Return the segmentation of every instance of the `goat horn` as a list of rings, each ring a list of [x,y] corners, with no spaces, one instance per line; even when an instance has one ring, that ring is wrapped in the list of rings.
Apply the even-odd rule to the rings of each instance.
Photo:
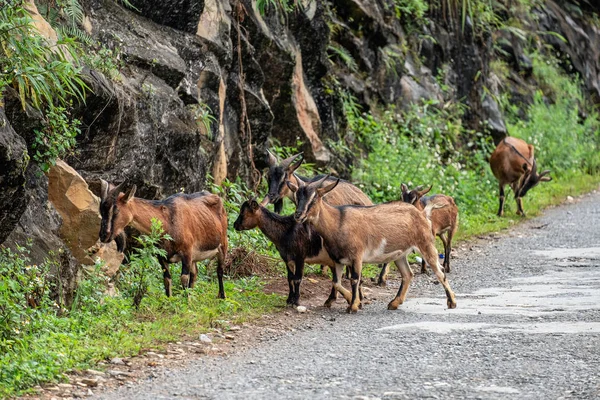
[[[100,195],[101,200],[103,201],[107,198],[109,189],[109,185],[108,182],[102,179],[100,179],[101,186]]]
[[[291,163],[295,160],[300,156],[302,156],[303,153],[299,153],[295,155],[294,155],[283,160],[280,165],[285,169],[289,167]]]
[[[269,203],[269,199],[268,196],[269,195],[265,196],[263,200],[262,200],[260,204],[262,207],[266,207]]]
[[[267,149],[268,157],[268,162],[269,166],[273,166],[277,165],[277,157],[272,153],[268,150]]]

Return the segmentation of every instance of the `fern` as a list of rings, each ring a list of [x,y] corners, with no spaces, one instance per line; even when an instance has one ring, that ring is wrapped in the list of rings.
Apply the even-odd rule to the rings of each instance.
[[[353,72],[358,72],[358,66],[356,62],[348,50],[334,42],[328,46],[328,51],[330,51],[334,54],[338,56],[341,61]]]
[[[62,10],[69,20],[71,26],[75,27],[83,22],[84,18],[84,14],[83,9],[81,5],[78,0],[67,0],[62,6]]]
[[[69,38],[73,38],[84,44],[88,46],[93,46],[95,42],[93,38],[88,34],[75,26],[61,26],[56,29],[57,34],[60,39]]]

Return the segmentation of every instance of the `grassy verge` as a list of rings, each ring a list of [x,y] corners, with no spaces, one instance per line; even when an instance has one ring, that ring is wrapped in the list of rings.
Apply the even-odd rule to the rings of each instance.
[[[100,293],[99,277],[86,280],[82,282],[74,308],[67,316],[58,316],[48,310],[40,311],[39,315],[30,315],[22,321],[21,328],[14,333],[18,340],[2,340],[3,353],[0,357],[0,398],[23,394],[36,384],[63,380],[66,371],[93,367],[100,361],[117,356],[121,357],[137,355],[144,348],[161,348],[166,343],[180,340],[184,337],[196,337],[201,333],[216,327],[226,330],[232,325],[255,319],[266,313],[272,312],[284,302],[278,295],[266,295],[262,290],[262,283],[257,277],[225,281],[227,300],[216,299],[217,287],[216,279],[201,278],[194,289],[184,293],[177,289],[172,297],[167,299],[162,290],[158,270],[155,284],[151,285],[148,293],[137,310],[131,304],[131,299],[123,296],[110,297]]]
[[[559,177],[550,182],[543,183],[531,190],[523,200],[523,206],[527,215],[526,219],[516,214],[516,205],[511,191],[507,192],[505,204],[505,213],[503,217],[496,216],[498,203],[490,204],[488,213],[481,214],[464,214],[460,215],[459,229],[456,237],[457,241],[466,240],[478,235],[499,231],[510,227],[529,218],[540,215],[545,208],[559,204],[565,201],[568,196],[576,196],[596,190],[600,184],[600,175],[593,175],[572,173],[568,175]]]

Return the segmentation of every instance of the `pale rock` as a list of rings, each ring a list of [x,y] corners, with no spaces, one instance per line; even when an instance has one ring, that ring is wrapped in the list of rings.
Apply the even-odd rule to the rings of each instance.
[[[79,381],[87,386],[94,387],[98,386],[98,383],[100,381],[96,378],[92,379],[93,378],[84,378]]]
[[[321,132],[322,124],[317,106],[311,94],[305,84],[302,63],[302,55],[300,50],[296,49],[296,62],[292,82],[292,89],[293,91],[292,98],[295,108],[298,121],[304,133],[310,144],[316,160],[325,163],[331,161],[331,154],[328,149],[324,146],[319,136]]]
[[[123,359],[117,357],[110,359],[110,363],[116,365],[123,365],[125,364],[123,360]]]
[[[204,343],[212,343],[212,339],[207,335],[205,334],[201,334],[199,338],[200,341]]]
[[[48,198],[63,219],[62,225],[59,232],[62,238],[69,247],[73,255],[82,265],[93,265],[97,256],[105,262],[107,275],[112,276],[116,273],[123,259],[123,255],[117,251],[115,243],[103,244],[99,242],[98,237],[101,219],[99,212],[100,199],[90,191],[86,182],[75,170],[62,160],[58,160],[48,173]],[[88,253],[95,253],[91,257]]]
[[[296,309],[298,313],[305,313],[307,312],[307,308],[304,306],[298,306]]]

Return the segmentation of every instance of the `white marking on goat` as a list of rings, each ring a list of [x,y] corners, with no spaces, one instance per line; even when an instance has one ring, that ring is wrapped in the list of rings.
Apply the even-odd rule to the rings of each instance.
[[[193,254],[193,260],[199,260],[199,261],[211,258],[217,254],[219,250],[220,246],[215,249],[204,251],[195,251]]]

